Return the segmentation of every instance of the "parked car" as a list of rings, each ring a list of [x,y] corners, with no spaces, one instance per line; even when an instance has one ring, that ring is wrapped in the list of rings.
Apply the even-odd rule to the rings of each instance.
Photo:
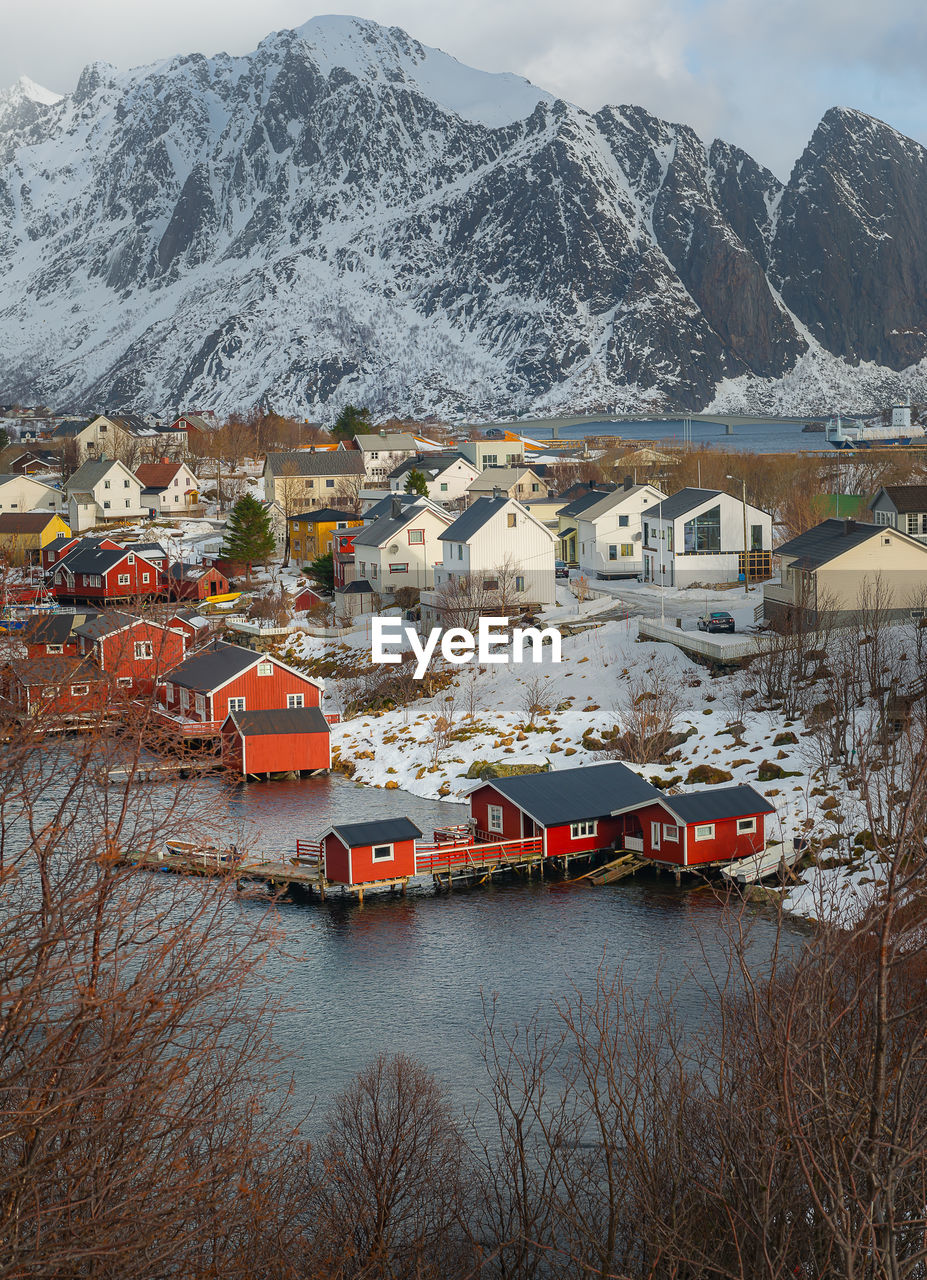
[[[566,562],[559,560],[555,560],[555,578],[569,578],[569,568]]]
[[[714,611],[699,617],[697,625],[699,630],[709,632],[736,632],[735,623],[733,618],[729,613],[721,611]]]

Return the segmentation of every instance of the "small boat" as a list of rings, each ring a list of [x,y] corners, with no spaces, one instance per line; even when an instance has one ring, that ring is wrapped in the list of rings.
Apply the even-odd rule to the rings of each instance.
[[[801,857],[804,851],[803,847],[796,847],[793,842],[787,841],[782,844],[773,846],[759,853],[746,856],[735,860],[719,869],[722,876],[728,880],[741,885],[752,884],[778,874],[781,870],[791,868]]]
[[[212,845],[202,845],[177,839],[167,839],[165,843],[165,855],[182,858],[211,867],[235,867],[242,861],[243,856],[233,845],[230,849]]]

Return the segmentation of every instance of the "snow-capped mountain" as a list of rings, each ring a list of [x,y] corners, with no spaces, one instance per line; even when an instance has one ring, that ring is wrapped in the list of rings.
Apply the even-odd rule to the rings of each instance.
[[[834,108],[822,120],[786,186],[739,149],[624,105],[589,114],[516,77],[475,71],[393,29],[351,18],[323,18],[268,37],[249,57],[188,55],[122,74],[103,62],[86,67],[73,94],[61,99],[24,82],[0,98],[0,398],[94,407],[164,408],[193,401],[226,410],[264,402],[301,416],[328,416],[349,399],[379,411],[491,416],[526,411],[661,407],[700,408],[711,402],[803,411],[870,404],[906,386],[927,393],[927,151],[887,126],[857,112]]]

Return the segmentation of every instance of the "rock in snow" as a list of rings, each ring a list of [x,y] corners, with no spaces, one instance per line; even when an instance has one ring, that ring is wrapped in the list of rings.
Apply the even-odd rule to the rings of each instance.
[[[78,409],[108,405],[164,409],[195,402],[226,410],[264,403],[300,416],[330,416],[349,399],[383,412],[490,417],[525,411],[737,407],[798,411],[868,406],[902,389],[927,392],[927,167],[924,149],[871,117],[837,108],[823,118],[786,186],[742,151],[627,105],[589,114],[516,77],[472,70],[400,31],[355,18],[329,17],[270,35],[249,57],[187,55],[122,74],[104,62],[86,67],[74,93],[62,99],[23,80],[0,99],[0,397]]]

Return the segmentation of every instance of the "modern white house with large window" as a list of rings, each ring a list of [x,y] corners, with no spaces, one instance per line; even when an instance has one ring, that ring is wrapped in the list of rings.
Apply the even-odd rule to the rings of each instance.
[[[770,514],[722,491],[688,487],[660,502],[642,516],[643,581],[683,588],[697,584],[730,583],[740,580],[761,581],[772,577],[772,518]]]
[[[655,508],[666,496],[660,489],[648,484],[635,485],[627,481],[624,487],[605,494],[596,502],[582,511],[576,521],[577,562],[580,573],[586,577],[604,579],[637,576],[643,572],[642,528],[644,515]]]
[[[438,505],[423,497],[412,503],[403,503],[398,494],[390,499],[390,511],[357,531],[353,538],[356,580],[368,582],[372,590],[380,594],[392,594],[403,586],[420,590],[434,584],[434,564],[441,554],[440,536],[452,523],[452,517]]]
[[[881,487],[869,503],[873,523],[880,526],[889,526],[927,543],[927,485],[892,485]]]

